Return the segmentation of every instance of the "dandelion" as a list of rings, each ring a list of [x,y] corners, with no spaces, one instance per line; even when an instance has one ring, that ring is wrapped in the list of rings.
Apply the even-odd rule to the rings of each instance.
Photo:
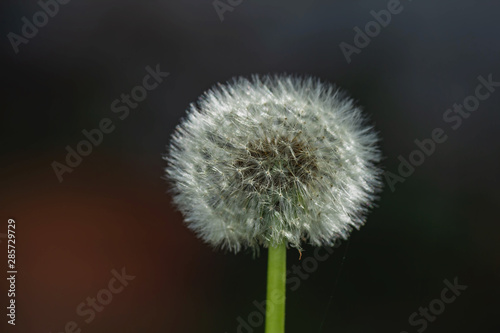
[[[332,246],[337,239],[346,239],[352,230],[363,225],[367,214],[381,186],[379,162],[381,157],[377,135],[352,100],[334,86],[315,79],[289,76],[254,76],[250,79],[237,78],[224,85],[219,85],[205,93],[196,104],[192,104],[186,117],[177,128],[172,138],[167,159],[166,175],[172,184],[174,202],[183,214],[187,224],[198,236],[211,245],[236,252],[248,248],[258,251],[260,247],[269,248],[268,294],[270,283],[284,290],[284,274],[283,264],[286,245],[299,249],[306,242],[316,246]],[[275,274],[272,267],[278,267]]]

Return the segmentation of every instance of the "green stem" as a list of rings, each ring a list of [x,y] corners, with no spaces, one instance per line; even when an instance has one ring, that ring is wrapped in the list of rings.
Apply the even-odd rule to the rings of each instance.
[[[275,247],[269,245],[268,260],[267,289],[266,318],[265,333],[285,333],[285,305],[286,283],[286,243],[284,242]]]

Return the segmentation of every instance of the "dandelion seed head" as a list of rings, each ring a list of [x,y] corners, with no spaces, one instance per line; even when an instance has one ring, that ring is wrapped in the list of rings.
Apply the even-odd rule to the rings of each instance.
[[[186,116],[173,134],[168,153],[165,158],[168,162],[166,174],[172,185],[174,202],[183,214],[187,225],[209,244],[237,252],[248,246],[254,250],[284,241],[300,249],[304,240],[314,245],[333,245],[337,239],[346,239],[353,228],[358,228],[364,224],[366,215],[381,187],[379,162],[381,157],[376,132],[368,125],[359,108],[343,93],[334,86],[312,78],[301,78],[289,76],[254,76],[250,79],[236,78],[224,85],[219,85],[205,93],[196,104],[191,105]]]

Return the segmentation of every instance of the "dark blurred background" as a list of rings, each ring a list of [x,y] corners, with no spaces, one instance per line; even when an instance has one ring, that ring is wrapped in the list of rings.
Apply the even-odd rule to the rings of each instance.
[[[213,250],[195,237],[182,223],[182,217],[171,205],[166,183],[161,179],[165,162],[161,159],[173,130],[191,102],[212,85],[238,75],[286,73],[313,75],[346,89],[365,109],[383,138],[384,169],[398,175],[399,155],[407,159],[416,146],[413,140],[429,138],[434,128],[442,128],[448,137],[404,182],[397,183],[393,192],[387,184],[378,205],[369,216],[366,226],[352,234],[349,242],[341,245],[287,296],[287,332],[498,332],[500,260],[498,205],[499,199],[500,142],[498,138],[500,90],[494,92],[455,130],[442,119],[445,111],[474,93],[480,76],[500,81],[499,2],[489,1],[461,1],[401,0],[398,14],[347,61],[339,45],[343,42],[354,45],[355,29],[375,20],[370,11],[386,10],[391,1],[108,1],[68,1],[31,37],[21,42],[23,26],[35,18],[44,24],[41,4],[31,1],[1,1],[2,113],[1,120],[0,253],[6,253],[7,218],[17,220],[17,323],[10,326],[2,309],[2,332],[221,332],[264,332],[254,302],[265,300],[266,250],[255,260],[250,253],[231,254]],[[103,118],[109,118],[115,127],[78,165],[58,179],[51,164],[55,161],[65,165],[66,145],[74,149],[84,137],[82,131],[96,129]],[[169,74],[124,120],[110,108],[113,101],[142,83],[147,67],[157,66]],[[410,324],[409,317],[435,299],[440,299],[445,280],[455,280],[469,287],[426,326]],[[103,300],[114,269],[136,277],[88,322],[76,312],[79,304],[99,294]],[[306,246],[301,262],[296,249],[288,251],[288,266],[301,265],[314,249]],[[1,309],[7,307],[6,280],[1,279]],[[254,326],[243,327],[249,316]]]

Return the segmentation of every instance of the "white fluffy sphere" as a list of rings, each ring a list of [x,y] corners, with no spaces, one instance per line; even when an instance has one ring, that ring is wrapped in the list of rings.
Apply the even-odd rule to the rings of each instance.
[[[347,97],[332,85],[323,83],[316,79],[287,76],[254,76],[250,79],[237,78],[224,85],[219,85],[205,93],[196,104],[191,106],[186,117],[177,128],[172,138],[167,159],[166,173],[173,186],[173,200],[184,216],[187,225],[209,244],[236,252],[245,247],[256,249],[285,241],[290,245],[299,248],[304,240],[314,245],[332,245],[337,238],[346,239],[352,229],[364,224],[366,214],[381,186],[381,170],[377,165],[381,158],[376,132],[365,121],[359,108]]]

